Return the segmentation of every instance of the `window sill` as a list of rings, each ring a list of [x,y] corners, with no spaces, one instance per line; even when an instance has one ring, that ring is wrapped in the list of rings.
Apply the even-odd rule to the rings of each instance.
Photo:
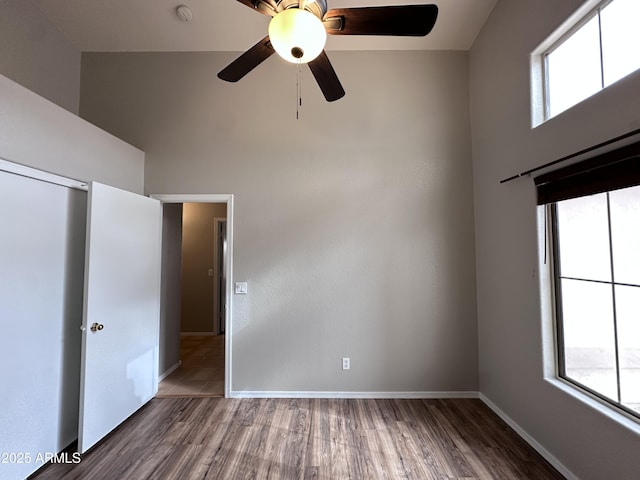
[[[548,383],[582,403],[585,404],[613,421],[640,436],[640,422],[634,417],[616,409],[597,397],[582,390],[561,378],[555,377],[544,378]]]

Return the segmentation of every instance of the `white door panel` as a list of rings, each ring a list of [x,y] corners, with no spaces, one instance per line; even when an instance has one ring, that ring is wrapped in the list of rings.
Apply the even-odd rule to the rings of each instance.
[[[43,464],[37,457],[44,452],[58,452],[75,440],[77,429],[78,396],[80,352],[80,323],[82,315],[82,295],[86,193],[19,175],[0,171],[0,366],[0,384],[2,388],[0,398],[0,452],[4,455],[0,462],[0,480],[25,478]]]
[[[157,394],[160,276],[161,211],[159,201],[93,182],[89,187],[87,229],[81,381],[80,386],[79,450],[82,454]],[[90,328],[95,324],[103,328],[94,331]]]

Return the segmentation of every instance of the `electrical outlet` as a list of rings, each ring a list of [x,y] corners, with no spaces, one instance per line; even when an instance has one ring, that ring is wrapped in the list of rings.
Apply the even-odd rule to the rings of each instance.
[[[350,358],[348,357],[343,357],[342,360],[342,369],[345,370],[349,370],[350,368]]]

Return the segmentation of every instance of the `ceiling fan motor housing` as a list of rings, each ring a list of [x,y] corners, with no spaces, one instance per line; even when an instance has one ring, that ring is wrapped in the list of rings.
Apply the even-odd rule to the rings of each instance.
[[[268,14],[274,15],[290,8],[300,8],[300,0],[255,0],[255,8]],[[327,11],[327,4],[326,0],[306,0],[304,3],[304,9],[312,13],[319,18],[322,19]]]
[[[325,28],[320,19],[308,10],[296,8],[289,8],[279,13],[271,19],[268,29],[271,45],[282,58],[293,63],[307,63],[315,59],[323,51],[326,41],[327,34]]]

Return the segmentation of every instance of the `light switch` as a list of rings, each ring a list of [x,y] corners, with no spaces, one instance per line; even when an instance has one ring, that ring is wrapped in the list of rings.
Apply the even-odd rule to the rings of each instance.
[[[240,295],[246,295],[247,293],[248,287],[248,283],[246,282],[236,282],[235,285],[235,294]]]
[[[214,275],[214,271],[213,269],[209,269],[208,271],[208,275],[209,277],[213,277]]]

